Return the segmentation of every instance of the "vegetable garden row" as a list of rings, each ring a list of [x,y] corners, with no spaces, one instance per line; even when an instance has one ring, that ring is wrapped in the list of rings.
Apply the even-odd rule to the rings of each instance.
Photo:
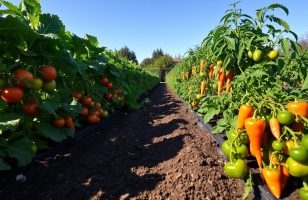
[[[276,198],[285,197],[285,191],[291,176],[303,181],[303,185],[298,194],[301,199],[308,199],[308,115],[308,56],[297,42],[297,36],[283,19],[274,15],[275,10],[280,10],[287,15],[289,11],[286,7],[280,4],[272,4],[257,10],[255,18],[244,13],[235,2],[222,18],[219,25],[206,36],[201,45],[189,51],[185,59],[169,72],[166,80],[176,93],[189,103],[192,109],[198,113],[206,122],[215,121],[212,133],[223,133],[227,139],[221,146],[223,152],[229,159],[224,168],[227,175],[233,178],[245,178],[248,184],[252,181],[249,177],[250,171],[245,161],[248,155],[254,155],[262,178]]]
[[[109,114],[120,108],[135,109],[142,107],[143,102],[139,102],[139,97],[159,82],[158,77],[153,76],[131,62],[119,57],[113,52],[99,46],[97,38],[90,35],[81,38],[66,30],[58,16],[47,13],[41,13],[39,1],[23,0],[18,7],[6,1],[0,0],[1,9],[0,14],[0,90],[1,94],[0,105],[0,170],[7,170],[16,166],[23,166],[29,163],[36,154],[65,139],[74,136],[75,128],[91,124],[99,123],[102,118],[106,118]]]

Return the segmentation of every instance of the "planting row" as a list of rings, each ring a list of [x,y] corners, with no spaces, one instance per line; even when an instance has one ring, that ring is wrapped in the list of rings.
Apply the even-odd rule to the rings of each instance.
[[[245,160],[249,153],[256,158],[262,178],[277,199],[286,194],[283,193],[289,176],[303,178],[304,186],[299,193],[301,199],[306,199],[307,188],[305,179],[308,166],[308,160],[305,156],[308,152],[306,141],[308,125],[307,117],[308,113],[308,83],[307,70],[308,56],[297,42],[297,35],[291,31],[286,21],[274,15],[274,11],[278,9],[288,15],[288,9],[280,4],[272,4],[257,10],[255,19],[241,11],[235,2],[222,18],[220,24],[206,36],[201,45],[189,51],[188,56],[167,74],[167,82],[177,94],[190,104],[191,108],[197,112],[206,122],[217,119],[216,124],[213,128],[212,133],[224,133],[228,139],[222,146],[222,150],[229,159],[225,166],[225,173],[234,178],[243,178],[248,176],[248,168]]]
[[[137,109],[143,106],[143,102],[138,102],[138,97],[158,83],[159,79],[132,63],[118,56],[113,52],[99,46],[97,39],[93,36],[87,35],[81,38],[67,31],[58,16],[47,13],[41,13],[39,1],[23,0],[18,7],[6,1],[0,0],[0,5],[7,9],[0,10],[0,29],[5,31],[0,32],[0,85],[1,98],[0,103],[0,170],[7,170],[14,166],[22,166],[29,163],[37,151],[47,149],[52,145],[74,135],[75,127],[79,127],[85,124],[92,124],[97,123],[103,118],[108,117],[109,113],[123,107],[127,109]]]

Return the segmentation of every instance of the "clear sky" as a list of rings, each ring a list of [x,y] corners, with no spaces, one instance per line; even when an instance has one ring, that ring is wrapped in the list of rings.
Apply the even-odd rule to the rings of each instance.
[[[172,56],[183,55],[188,49],[200,44],[209,31],[216,27],[224,13],[228,9],[230,4],[236,2],[236,0],[134,0],[41,0],[42,7],[42,11],[58,15],[65,25],[67,30],[82,37],[85,33],[96,36],[99,40],[101,46],[105,46],[112,50],[119,49],[125,45],[135,52],[139,63],[146,57],[151,57],[153,50],[159,48]],[[292,30],[300,36],[308,33],[308,0],[242,0],[238,6],[250,15],[255,16],[255,10],[273,3],[279,3],[285,5],[289,10],[289,16],[285,16],[280,11],[277,15],[288,22]],[[13,3],[18,4],[20,0],[8,0]]]

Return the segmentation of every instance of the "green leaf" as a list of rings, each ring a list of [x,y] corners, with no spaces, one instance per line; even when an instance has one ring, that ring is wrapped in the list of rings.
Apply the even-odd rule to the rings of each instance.
[[[20,40],[20,38],[28,38],[26,39],[32,38],[36,38],[37,36],[37,34],[23,21],[10,15],[9,15],[5,17],[0,17],[0,36],[3,36],[16,39],[16,40]]]
[[[22,14],[18,7],[11,3],[7,1],[1,0],[0,1],[0,3],[4,5],[6,7],[7,7],[9,12],[3,12],[7,14],[13,14],[11,15],[22,17]],[[3,14],[2,12],[4,11],[2,10],[0,10],[0,14]]]
[[[221,133],[225,130],[225,127],[224,127],[217,125],[214,127],[213,128],[211,132],[212,134],[216,134]]]
[[[45,137],[49,138],[54,141],[56,142],[60,142],[65,139],[72,136],[73,134],[71,129],[67,127],[63,128],[57,128],[50,124],[49,124],[43,123],[45,124],[40,124],[38,127],[39,133]]]
[[[2,158],[0,158],[0,171],[7,170],[11,169],[10,168],[10,166],[8,164],[4,162]]]
[[[229,49],[234,50],[235,50],[235,39],[229,37],[225,37],[227,44]]]
[[[219,113],[219,109],[213,108],[212,107],[208,109],[208,111],[204,116],[204,122],[206,123],[210,121],[213,117]]]
[[[5,131],[5,130],[9,130],[13,131],[17,130],[18,127],[20,123],[21,115],[20,115],[13,113],[0,113],[0,130]]]
[[[57,15],[45,14],[41,14],[40,17],[40,21],[38,25],[37,32],[40,34],[46,35],[50,37],[53,36],[54,39],[54,35],[52,34],[65,34],[65,27],[62,22]]]
[[[308,75],[307,75],[303,84],[302,88],[300,89],[304,90],[308,89]]]
[[[22,0],[20,4],[20,9],[27,20],[29,20],[31,27],[35,28],[36,29],[39,23],[40,19],[41,8],[40,1],[38,0]]]
[[[282,5],[282,4],[275,3],[270,5],[269,4],[268,9],[269,9],[273,10],[277,8],[279,8],[283,10],[288,16],[289,13],[288,8]]]
[[[289,27],[288,23],[280,18],[279,18],[272,16],[271,18],[272,20],[280,25],[285,28],[286,31],[290,31],[290,27]]]
[[[7,151],[9,156],[17,159],[18,163],[19,166],[23,166],[31,162],[31,161],[33,157],[33,152],[31,148],[32,146],[32,141],[31,141],[28,139],[24,138],[12,143],[12,145],[8,147]]]
[[[228,120],[224,119],[226,118],[221,118],[223,119],[219,119],[217,122],[217,125],[224,127],[228,125]]]
[[[54,115],[52,116],[57,117],[57,115],[54,108],[57,106],[54,102],[54,104],[50,102],[44,102],[40,105],[40,109],[47,111],[48,113]]]
[[[94,47],[98,47],[99,43],[97,38],[94,36],[93,36],[86,34],[84,38],[85,39],[89,41]]]
[[[284,38],[281,40],[281,48],[283,51],[286,57],[289,57],[290,53],[289,51],[290,47],[290,44],[288,39]]]
[[[297,42],[298,38],[298,37],[296,33],[290,30],[289,33],[291,33],[294,37]]]
[[[257,18],[259,22],[263,23],[264,19],[263,21],[264,12],[264,8],[260,9],[258,9],[256,13]]]

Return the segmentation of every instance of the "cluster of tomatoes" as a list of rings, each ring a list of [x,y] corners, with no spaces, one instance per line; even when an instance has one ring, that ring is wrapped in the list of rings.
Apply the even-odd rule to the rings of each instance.
[[[260,49],[256,48],[254,51],[250,50],[248,52],[248,58],[258,63],[259,62],[260,62],[265,59],[272,60],[273,60],[277,59],[279,55],[279,51],[277,50],[273,50],[275,49],[270,50],[265,56],[264,52]]]
[[[248,168],[244,160],[246,159],[249,153],[256,158],[262,177],[271,191],[278,199],[281,195],[283,190],[286,186],[289,176],[300,177],[304,177],[308,176],[308,136],[307,132],[308,124],[308,103],[303,101],[298,101],[290,102],[286,105],[279,104],[265,99],[253,106],[246,104],[240,106],[237,124],[237,129],[233,130],[228,133],[228,139],[221,146],[223,152],[230,160],[224,167],[226,174],[234,178],[242,178],[248,174]],[[307,190],[308,195],[308,187],[300,191]]]
[[[37,73],[35,73],[39,75],[34,77],[33,73],[21,68],[14,70],[11,77],[6,79],[4,78],[0,78],[0,84],[1,98],[7,103],[11,104],[15,104],[22,101],[23,107],[24,112],[29,115],[36,115],[38,112],[38,107],[39,103],[37,99],[31,98],[27,98],[29,97],[23,99],[25,93],[31,90],[38,90],[42,89],[46,92],[51,92],[55,90],[56,86],[56,81],[57,73],[56,69],[52,66],[48,65],[43,65],[45,66],[40,67]]]
[[[105,110],[100,102],[94,102],[90,96],[86,96],[81,92],[75,92],[77,93],[73,93],[73,97],[79,101],[82,105],[82,109],[80,113],[80,119],[83,121],[85,121],[90,124],[94,124],[99,122],[101,117],[105,117],[104,118],[108,117],[109,114],[107,110]]]
[[[125,98],[120,89],[115,89],[112,94],[112,92],[107,92],[109,93],[105,94],[105,99],[110,102],[114,100],[120,102],[121,102],[122,106],[123,105],[124,101]],[[111,91],[113,88],[113,83],[109,81],[107,77],[101,77],[100,80],[99,80],[102,85],[107,88]]]

